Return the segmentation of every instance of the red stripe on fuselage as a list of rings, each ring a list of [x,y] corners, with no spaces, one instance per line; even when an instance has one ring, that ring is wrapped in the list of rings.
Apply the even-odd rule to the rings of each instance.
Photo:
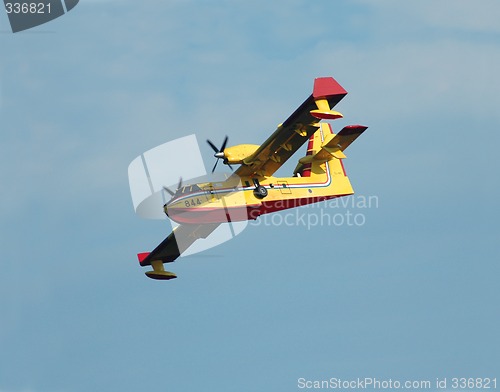
[[[302,206],[328,200],[339,197],[346,196],[346,194],[340,195],[322,196],[303,198],[268,201],[264,201],[259,205],[248,205],[235,207],[217,208],[176,208],[169,211],[169,217],[173,220],[179,223],[195,224],[212,223],[221,223],[250,220],[255,220],[258,216],[283,210]]]

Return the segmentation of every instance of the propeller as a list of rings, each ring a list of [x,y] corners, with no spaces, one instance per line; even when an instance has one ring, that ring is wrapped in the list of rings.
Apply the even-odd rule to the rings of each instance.
[[[223,162],[228,165],[231,170],[232,170],[232,168],[225,158],[224,151],[226,147],[228,139],[228,136],[226,136],[220,148],[218,149],[211,141],[207,139],[207,142],[214,151],[215,152],[214,157],[217,158],[216,162],[212,170],[212,174],[214,172],[220,159],[223,159]]]
[[[179,180],[179,182],[175,191],[172,191],[172,190],[165,186],[163,186],[163,189],[173,197],[177,191],[178,190],[182,187],[182,177],[180,177]]]

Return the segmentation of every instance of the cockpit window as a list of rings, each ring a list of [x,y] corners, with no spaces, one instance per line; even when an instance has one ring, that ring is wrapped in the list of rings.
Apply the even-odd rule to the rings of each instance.
[[[180,188],[177,192],[177,193],[182,194],[191,193],[199,191],[201,191],[201,189],[198,185],[194,184],[192,185],[187,185]]]

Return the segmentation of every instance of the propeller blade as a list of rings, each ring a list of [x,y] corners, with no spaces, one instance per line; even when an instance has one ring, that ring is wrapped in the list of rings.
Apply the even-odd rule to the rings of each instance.
[[[209,140],[207,138],[207,142],[214,151],[216,153],[220,152],[219,151],[215,145]]]
[[[215,170],[219,161],[219,158],[217,158],[216,162],[212,170],[212,172],[213,174]]]
[[[178,190],[182,187],[182,177],[179,178],[179,182],[178,184],[175,192],[168,188],[169,187],[163,186],[163,189],[173,197],[177,191]]]
[[[225,159],[224,152],[225,149],[228,141],[228,136],[226,135],[220,148],[219,150],[208,138],[207,142],[209,145],[213,150],[215,152],[214,157],[217,158],[216,162],[212,170],[212,174],[214,172],[217,166],[219,159],[223,158],[224,160],[224,164],[226,164],[232,169],[232,167],[227,163],[226,163],[227,159]]]
[[[223,152],[226,147],[226,145],[228,141],[228,137],[226,134],[226,136],[221,147],[219,151],[222,152]]]
[[[165,186],[163,186],[163,189],[167,192],[172,196],[174,196],[175,192],[171,191],[170,189]]]

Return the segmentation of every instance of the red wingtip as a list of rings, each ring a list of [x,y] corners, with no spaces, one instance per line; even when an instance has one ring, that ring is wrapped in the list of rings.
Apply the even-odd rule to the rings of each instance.
[[[314,98],[322,98],[331,96],[336,95],[346,95],[347,91],[332,77],[319,77],[321,78],[316,78],[314,82],[313,95]]]
[[[139,262],[139,263],[143,263],[141,262],[151,253],[149,252],[142,252],[144,253],[139,253],[137,254]]]

